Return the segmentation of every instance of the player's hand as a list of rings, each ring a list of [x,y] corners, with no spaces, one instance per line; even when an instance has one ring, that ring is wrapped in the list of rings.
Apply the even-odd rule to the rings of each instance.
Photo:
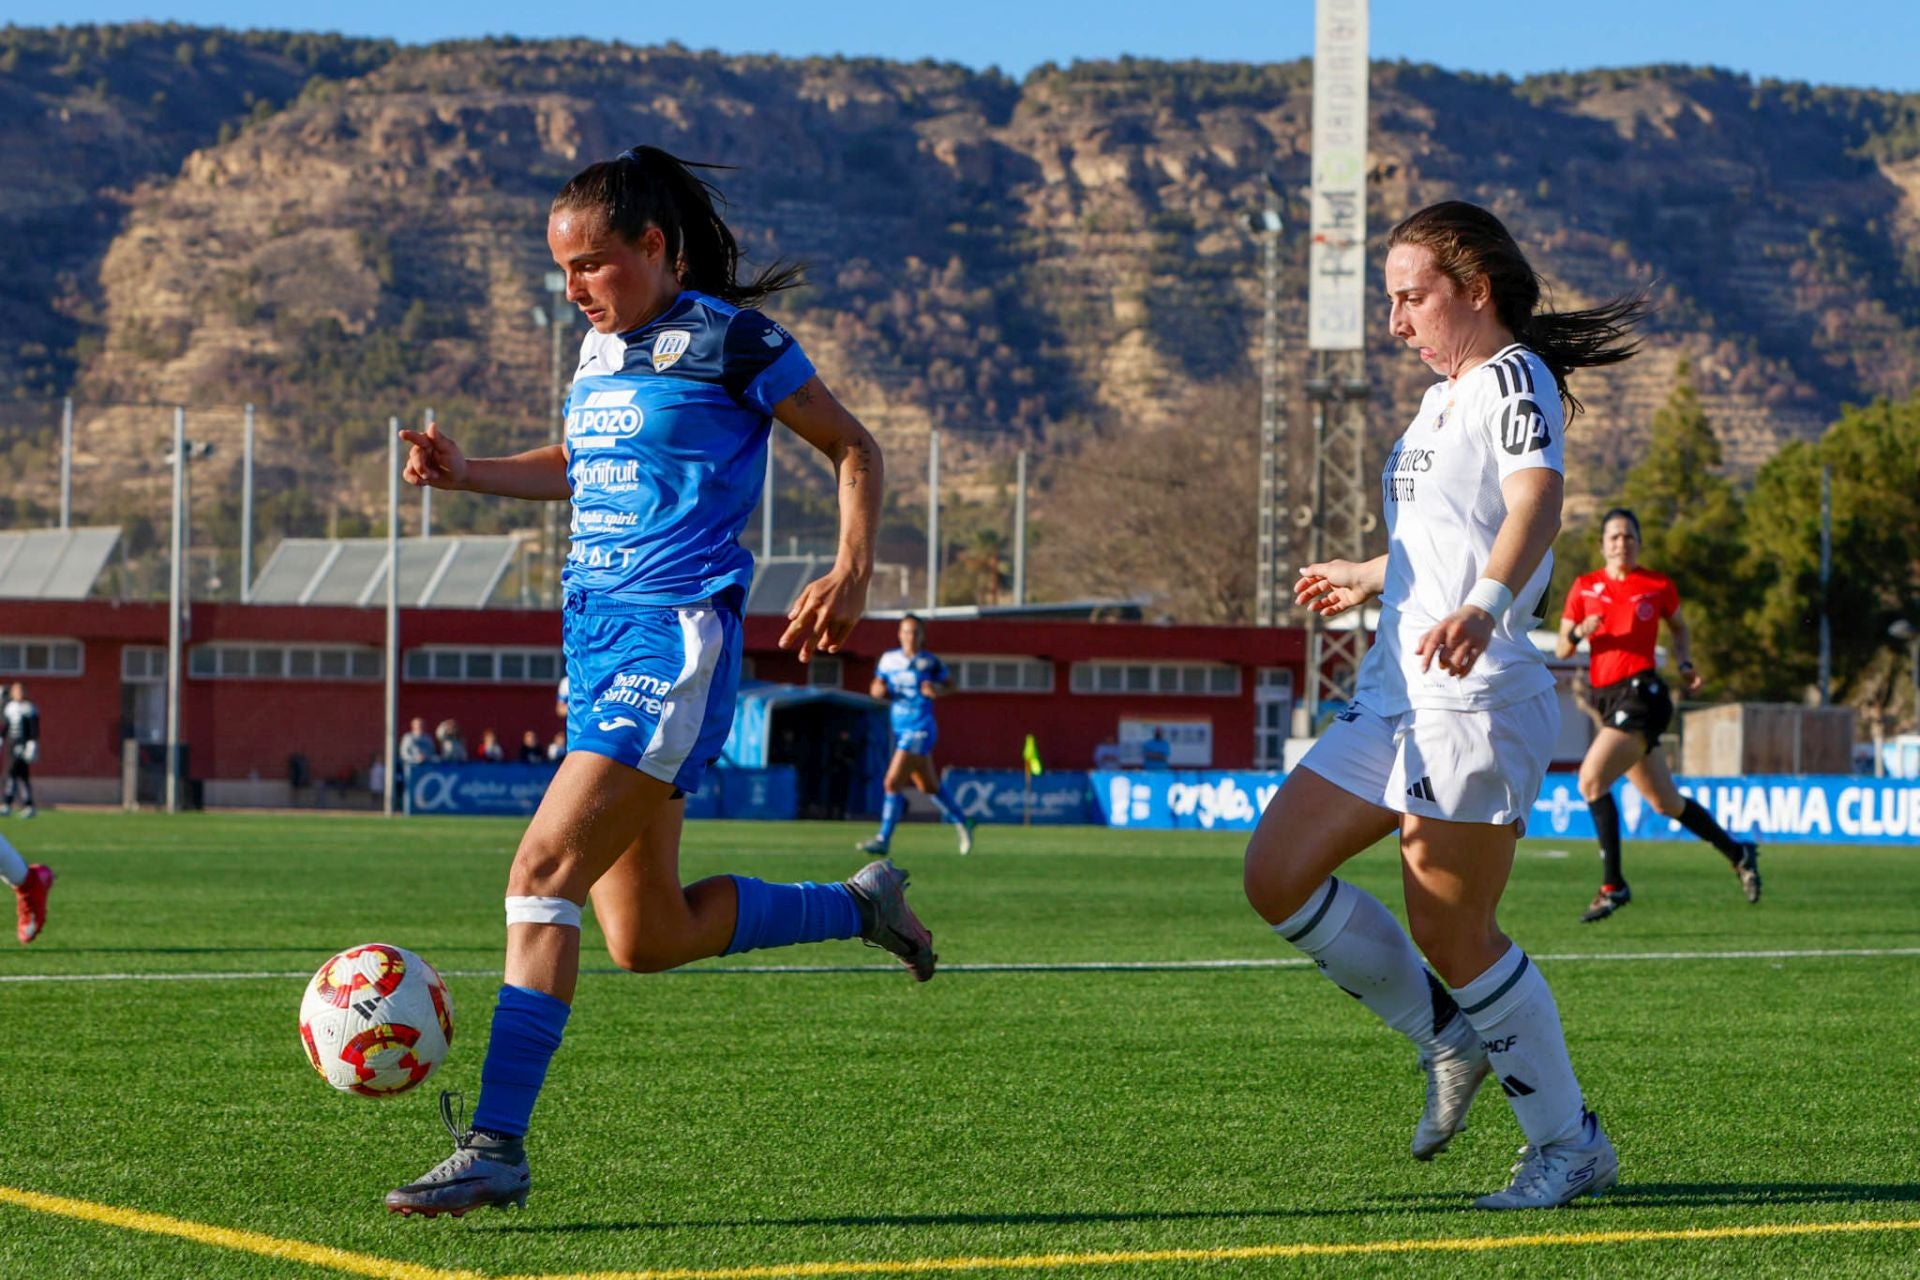
[[[1704,679],[1696,668],[1691,665],[1687,665],[1680,670],[1681,681],[1685,693],[1690,695],[1695,693],[1704,685]]]
[[[1422,659],[1422,672],[1429,671],[1437,659],[1443,672],[1456,676],[1467,675],[1481,655],[1485,653],[1495,628],[1493,616],[1479,606],[1467,605],[1458,609],[1422,636],[1414,652]]]
[[[399,433],[400,438],[408,443],[409,451],[403,469],[403,477],[410,485],[451,490],[464,488],[467,477],[467,459],[452,438],[440,433],[436,424],[431,424],[423,432],[403,428]]]
[[[808,663],[817,652],[838,653],[863,612],[868,589],[866,580],[855,576],[852,572],[836,569],[806,586],[789,610],[790,624],[777,643],[781,649],[796,649],[800,661]]]
[[[1382,584],[1371,580],[1366,565],[1344,560],[1332,560],[1302,567],[1293,589],[1296,603],[1326,617],[1334,617],[1379,595]]]

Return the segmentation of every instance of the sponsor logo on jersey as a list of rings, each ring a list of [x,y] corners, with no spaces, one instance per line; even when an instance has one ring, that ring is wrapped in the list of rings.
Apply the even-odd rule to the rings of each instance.
[[[769,330],[762,335],[762,342],[770,348],[777,348],[789,340],[789,335],[777,324],[770,324]]]
[[[1518,457],[1526,453],[1545,450],[1551,442],[1551,436],[1544,413],[1532,399],[1523,396],[1509,402],[1502,411],[1501,424],[1502,445],[1509,454]]]
[[[683,330],[667,330],[656,336],[653,346],[651,359],[654,372],[663,372],[677,362],[690,348],[691,332]]]
[[[643,411],[632,403],[635,392],[631,389],[590,391],[577,407],[568,413],[566,429],[569,440],[581,447],[606,447],[640,432],[644,419]]]
[[[597,722],[597,728],[603,732],[610,732],[623,727],[638,727],[638,722],[627,716],[617,716],[609,720],[601,720]]]

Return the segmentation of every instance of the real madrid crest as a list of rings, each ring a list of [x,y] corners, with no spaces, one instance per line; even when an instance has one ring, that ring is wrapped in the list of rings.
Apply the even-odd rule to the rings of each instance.
[[[652,352],[652,365],[655,372],[663,372],[672,366],[690,348],[691,332],[684,330],[665,330],[655,337]]]

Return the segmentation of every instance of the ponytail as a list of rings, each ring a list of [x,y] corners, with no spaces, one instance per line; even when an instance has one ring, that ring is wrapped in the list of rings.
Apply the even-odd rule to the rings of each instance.
[[[643,145],[629,148],[611,160],[595,163],[574,176],[553,199],[552,210],[593,210],[604,216],[608,230],[631,244],[650,226],[658,227],[665,239],[666,256],[683,286],[743,307],[759,307],[770,295],[801,283],[802,269],[798,264],[777,261],[744,284],[737,279],[740,255],[735,238],[715,208],[726,204],[722,193],[693,170],[731,167],[683,161],[659,148]]]

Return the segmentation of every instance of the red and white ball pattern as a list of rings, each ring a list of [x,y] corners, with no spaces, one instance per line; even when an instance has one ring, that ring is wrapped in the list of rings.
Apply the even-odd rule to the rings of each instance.
[[[377,1098],[406,1092],[429,1078],[447,1055],[453,1035],[452,999],[438,973],[419,956],[393,945],[375,943],[349,948],[326,961],[308,984],[299,1013],[302,1043],[313,1067],[335,1089]]]

